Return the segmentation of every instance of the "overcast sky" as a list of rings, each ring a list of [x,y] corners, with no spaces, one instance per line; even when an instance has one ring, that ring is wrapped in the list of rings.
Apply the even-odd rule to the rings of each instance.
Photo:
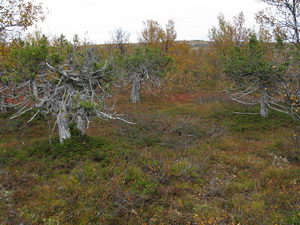
[[[47,34],[58,35],[63,34],[70,39],[77,33],[82,37],[86,32],[91,41],[98,43],[104,43],[110,40],[112,33],[115,29],[120,27],[129,32],[131,41],[137,41],[138,32],[143,28],[143,21],[150,19],[158,21],[161,25],[165,25],[169,19],[174,19],[176,26],[176,30],[178,34],[178,40],[207,40],[208,30],[213,26],[217,25],[217,16],[222,12],[228,20],[242,11],[244,12],[247,20],[247,24],[252,27],[255,23],[254,16],[256,12],[265,6],[257,0],[161,0],[40,0],[49,12],[45,21],[39,25],[43,32]]]

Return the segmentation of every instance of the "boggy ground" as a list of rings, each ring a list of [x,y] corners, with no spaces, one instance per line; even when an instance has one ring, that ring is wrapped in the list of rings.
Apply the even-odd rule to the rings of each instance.
[[[114,121],[94,121],[89,130],[89,137],[81,137],[74,132],[74,138],[63,145],[58,144],[57,138],[52,138],[52,145],[47,142],[51,127],[42,117],[30,124],[26,124],[26,117],[12,121],[7,120],[8,114],[1,114],[0,143],[0,224],[48,225],[101,224],[121,225],[126,224],[175,224],[181,225],[220,224],[270,224],[295,225],[300,223],[300,140],[299,124],[281,113],[271,112],[269,119],[263,119],[256,115],[237,115],[232,112],[255,112],[258,108],[248,108],[232,103],[221,93],[198,92],[190,94],[146,94],[143,98],[143,102],[135,105],[128,102],[127,95],[121,94],[116,98],[118,110],[124,113],[128,119],[135,121],[138,125],[130,125]]]

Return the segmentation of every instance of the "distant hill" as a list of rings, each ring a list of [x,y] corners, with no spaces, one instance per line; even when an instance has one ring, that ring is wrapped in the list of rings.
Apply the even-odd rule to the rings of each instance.
[[[193,49],[203,48],[204,47],[208,47],[211,42],[212,41],[197,40],[191,40],[187,41],[177,41],[180,42],[185,42],[189,44]]]
[[[211,42],[212,41],[198,40],[179,40],[175,42],[182,43],[186,43],[190,45],[191,47],[192,48],[196,50],[199,48],[208,47]],[[100,44],[95,46],[100,46],[102,47],[110,45],[113,45],[111,44]],[[130,43],[132,44],[128,44],[131,45],[138,45],[138,43]]]

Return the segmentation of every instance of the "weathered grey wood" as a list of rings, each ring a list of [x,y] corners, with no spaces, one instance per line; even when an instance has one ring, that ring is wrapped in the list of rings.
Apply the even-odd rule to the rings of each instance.
[[[4,99],[0,97],[0,112],[7,112],[7,107],[5,107],[5,103]]]
[[[86,114],[85,110],[81,108],[81,109],[78,110],[76,117],[76,126],[77,128],[81,133],[83,135],[87,134],[86,133],[86,132],[88,125],[88,120],[83,116]]]
[[[42,71],[42,75],[38,75],[34,78],[9,88],[10,95],[14,97],[16,93],[22,98],[12,97],[20,101],[12,104],[18,111],[10,118],[12,119],[32,110],[37,110],[29,121],[30,122],[40,113],[47,115],[51,115],[55,117],[59,135],[60,143],[71,137],[70,124],[75,123],[77,128],[83,135],[86,134],[90,119],[94,117],[99,117],[103,119],[115,119],[130,123],[130,122],[120,117],[116,112],[112,112],[105,104],[105,99],[110,96],[108,91],[109,87],[112,83],[106,76],[109,72],[107,61],[103,67],[96,71],[94,69],[94,64],[98,62],[98,58],[95,54],[95,50],[91,49],[82,54],[80,53],[74,57],[70,57],[70,61],[65,65],[58,67],[54,67],[46,63],[46,69]],[[79,57],[76,62],[76,56]]]
[[[57,117],[57,123],[59,134],[59,138],[61,143],[63,143],[63,142],[71,137],[71,134],[68,121],[66,110],[64,105],[63,108],[58,114]]]
[[[38,98],[38,90],[37,85],[35,80],[32,80],[31,83],[31,85],[33,97]]]
[[[260,113],[261,117],[265,117],[264,118],[268,117],[268,111],[269,111],[267,103],[268,103],[268,96],[267,92],[263,89],[261,92],[260,107]]]
[[[140,94],[141,86],[141,82],[139,78],[140,77],[135,77],[132,83],[131,97],[131,101],[134,103],[136,103],[140,102]]]

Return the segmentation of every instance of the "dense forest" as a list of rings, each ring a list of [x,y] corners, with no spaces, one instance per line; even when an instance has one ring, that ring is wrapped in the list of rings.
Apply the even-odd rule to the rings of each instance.
[[[232,224],[300,225],[300,4],[300,0],[260,0],[269,7],[256,13],[256,27],[247,27],[243,11],[228,21],[222,13],[218,18],[218,25],[209,29],[209,41],[178,41],[175,21],[169,20],[165,26],[152,19],[144,21],[137,44],[130,42],[129,33],[121,28],[116,29],[106,44],[91,43],[88,39],[75,34],[71,41],[63,35],[50,37],[37,30],[28,33],[28,28],[45,19],[47,15],[43,6],[27,0],[1,0],[0,8],[0,224],[11,225],[109,224],[114,225],[133,224],[213,225]]]

